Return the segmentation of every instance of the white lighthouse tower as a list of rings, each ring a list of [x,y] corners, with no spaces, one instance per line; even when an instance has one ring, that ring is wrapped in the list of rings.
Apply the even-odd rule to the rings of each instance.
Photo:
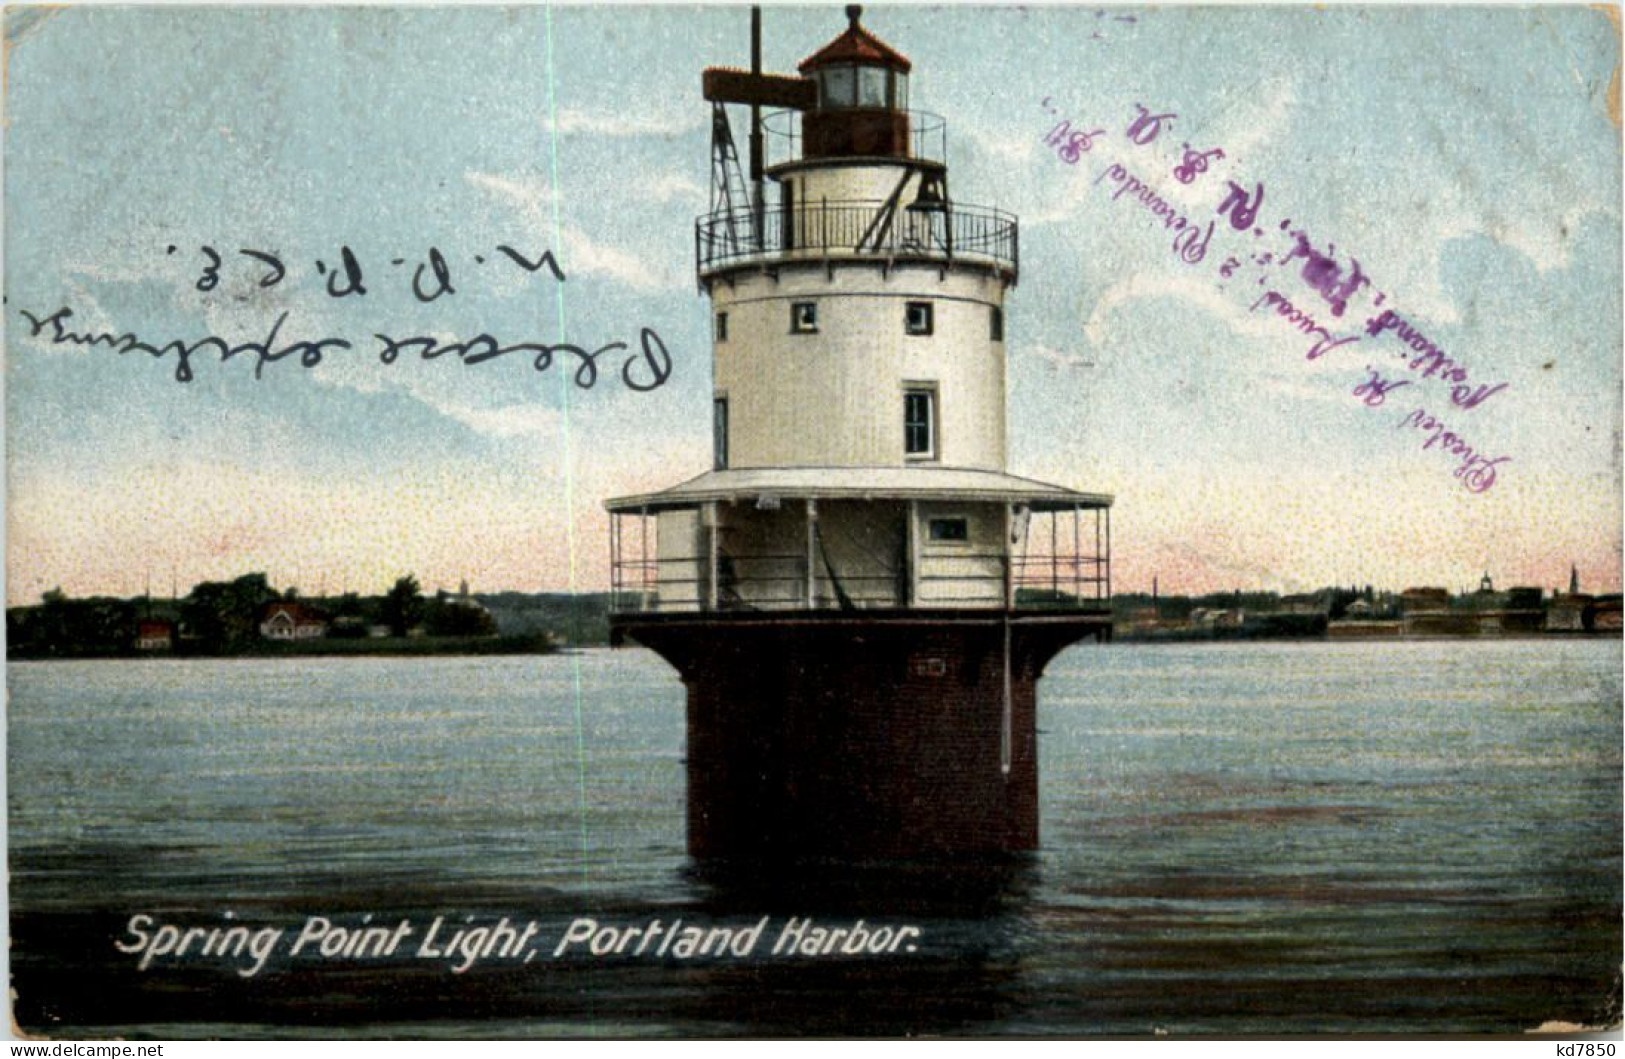
[[[696,855],[906,855],[1023,850],[1037,846],[1036,684],[1046,662],[1068,642],[1110,636],[1109,497],[1016,477],[1006,471],[1006,300],[1019,275],[1016,218],[950,197],[943,120],[909,108],[909,60],[864,28],[854,5],[846,29],[787,77],[760,73],[759,15],[753,12],[753,70],[708,69],[703,83],[713,107],[713,208],[695,224],[698,277],[714,312],[713,469],[659,493],[610,500],[614,639],[646,643],[678,668],[688,688],[689,845]],[[750,185],[741,174],[724,105],[751,106]]]

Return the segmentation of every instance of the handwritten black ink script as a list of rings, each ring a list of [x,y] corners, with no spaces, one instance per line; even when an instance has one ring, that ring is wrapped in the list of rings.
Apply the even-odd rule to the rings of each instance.
[[[427,362],[451,355],[470,367],[515,354],[529,358],[534,371],[545,372],[558,360],[574,364],[573,381],[580,389],[590,389],[599,381],[600,358],[625,353],[618,363],[620,379],[629,390],[646,393],[662,386],[672,376],[673,360],[664,342],[652,328],[641,327],[636,351],[620,340],[591,349],[569,343],[518,342],[506,345],[486,332],[465,341],[448,341],[426,336],[399,338],[374,332],[379,362],[392,366],[404,351]],[[130,353],[145,354],[155,359],[174,357],[174,379],[181,384],[194,381],[194,360],[214,355],[223,364],[239,357],[254,361],[254,378],[261,379],[266,366],[290,359],[306,370],[317,367],[327,356],[357,348],[348,338],[284,339],[282,334],[289,313],[279,315],[263,340],[233,344],[213,334],[194,340],[147,341],[133,332],[74,330],[69,325],[75,311],[65,305],[46,316],[19,309],[28,324],[30,335],[50,345],[108,349],[122,356]]]
[[[390,265],[397,268],[415,263],[409,288],[419,303],[431,303],[445,295],[455,295],[458,289],[453,285],[451,264],[438,247],[430,246],[425,261],[414,263],[403,257],[389,258]],[[341,246],[339,264],[332,268],[322,258],[314,261],[315,272],[325,280],[326,294],[335,299],[353,296],[365,296],[368,292],[361,257],[347,244]],[[494,250],[529,275],[545,268],[557,282],[564,283],[567,277],[551,251],[544,251],[534,261],[507,244],[498,244]],[[258,278],[257,286],[262,289],[276,287],[287,275],[288,269],[278,252],[240,247],[238,254],[258,262],[267,270]],[[206,261],[192,287],[200,292],[209,293],[219,286],[224,260],[220,252],[211,245],[201,245],[198,249]],[[488,259],[482,254],[473,254],[476,265],[485,265]],[[172,244],[166,247],[166,255],[175,255],[179,248]]]

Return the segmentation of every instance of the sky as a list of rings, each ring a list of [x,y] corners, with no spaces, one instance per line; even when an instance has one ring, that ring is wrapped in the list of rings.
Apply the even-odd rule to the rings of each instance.
[[[8,604],[34,602],[46,589],[134,596],[257,571],[306,593],[378,592],[409,571],[428,588],[598,590],[607,586],[606,498],[672,485],[709,467],[709,311],[694,276],[692,219],[708,206],[710,112],[699,91],[704,66],[748,64],[747,7],[7,9],[4,196]],[[1586,589],[1618,591],[1621,575],[1621,194],[1617,15],[1586,8],[918,7],[870,7],[864,24],[914,61],[910,105],[945,117],[953,199],[1018,215],[1022,274],[1007,306],[1011,472],[1112,495],[1115,588],[1177,592],[1359,585],[1566,585],[1573,563]],[[477,365],[407,352],[384,364],[375,335],[637,347],[648,327],[671,355],[669,381],[645,393],[626,386],[614,351],[590,391],[516,353]],[[183,384],[175,360],[56,341],[47,317],[67,306],[69,331],[253,342],[347,338],[313,365],[197,355]],[[839,5],[765,9],[764,66],[786,74],[845,27]],[[1491,394],[1469,409],[1378,321],[1386,308]],[[438,249],[456,292],[420,303],[410,279]],[[1334,315],[1335,290],[1292,235],[1346,278],[1356,260],[1367,280]],[[348,246],[368,292],[335,298],[326,286]],[[1219,212],[1232,182],[1263,199],[1250,226]],[[1175,217],[1211,231],[1199,262],[1175,252]],[[1069,160],[1045,139],[1063,119],[1095,137]],[[1128,135],[1139,105],[1170,118],[1142,145]],[[1186,185],[1176,175],[1187,149],[1224,151]],[[550,250],[566,278],[521,269],[498,245],[534,260]],[[274,254],[286,272],[267,287],[268,270],[241,249]],[[203,291],[204,246],[221,254],[217,281]],[[1343,342],[1312,359],[1316,325]]]

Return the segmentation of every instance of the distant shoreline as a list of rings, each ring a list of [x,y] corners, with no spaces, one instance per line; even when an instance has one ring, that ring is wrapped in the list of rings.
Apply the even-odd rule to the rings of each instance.
[[[1622,639],[1619,629],[1601,632],[1559,631],[1510,634],[1497,633],[1479,634],[1366,634],[1331,636],[1291,636],[1131,635],[1115,636],[1112,643],[1122,645],[1161,645],[1275,643],[1394,643],[1417,642],[1521,642],[1558,640],[1567,641],[1618,641]]]
[[[7,661],[147,660],[160,659],[185,660],[216,660],[239,659],[253,660],[325,657],[420,657],[453,656],[542,655],[559,653],[559,646],[546,635],[513,635],[489,637],[401,637],[350,639],[323,638],[304,641],[261,641],[239,650],[212,652],[181,650],[163,650],[53,654],[31,653],[7,654]]]
[[[35,655],[6,655],[6,662],[202,660],[206,661],[296,659],[333,657],[362,658],[399,658],[570,655],[584,649],[610,649],[608,643],[584,643],[561,647],[549,641],[539,646],[537,637],[514,636],[479,639],[426,638],[262,644],[250,650],[212,654],[166,651],[115,654]],[[1518,634],[1363,635],[1355,636],[1204,636],[1200,635],[1120,636],[1109,642],[1109,646],[1139,646],[1242,645],[1268,643],[1310,644],[1421,643],[1457,642],[1476,643],[1558,641],[1620,642],[1619,630],[1600,632],[1553,632]]]

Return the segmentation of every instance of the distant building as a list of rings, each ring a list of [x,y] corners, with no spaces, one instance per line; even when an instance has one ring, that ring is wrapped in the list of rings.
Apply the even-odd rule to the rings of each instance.
[[[316,609],[294,601],[269,603],[262,613],[259,629],[263,639],[291,641],[324,638],[327,634],[329,624],[325,614]]]
[[[1403,614],[1407,615],[1448,611],[1450,603],[1450,595],[1447,589],[1435,587],[1412,587],[1404,590],[1400,596],[1400,607]]]
[[[1540,587],[1515,587],[1507,591],[1507,608],[1513,610],[1539,610],[1542,605],[1544,593]]]
[[[334,618],[330,624],[328,635],[332,637],[360,639],[368,637],[368,623],[365,618],[354,615],[345,615]]]
[[[1413,587],[1405,590],[1399,597],[1405,635],[1441,636],[1472,635],[1482,631],[1477,615],[1470,613],[1453,613],[1450,608],[1450,595],[1447,589],[1436,587]]]
[[[1328,613],[1330,609],[1330,602],[1326,595],[1318,593],[1290,595],[1281,598],[1278,610],[1280,613],[1300,615],[1315,615]]]
[[[1504,606],[1499,614],[1501,632],[1511,634],[1531,634],[1541,632],[1545,624],[1544,593],[1539,587],[1520,586],[1506,590]]]
[[[442,591],[437,594],[437,599],[441,602],[448,605],[462,607],[487,615],[491,614],[490,609],[483,603],[471,594],[468,581],[464,579],[460,584],[459,592],[454,595]]]
[[[1548,631],[1575,632],[1589,631],[1593,616],[1594,599],[1590,596],[1572,592],[1553,596],[1546,609],[1544,626]]]
[[[1213,608],[1197,608],[1190,613],[1190,625],[1196,628],[1212,630],[1225,629],[1240,629],[1246,621],[1246,613],[1243,609]]]
[[[1597,596],[1592,610],[1593,618],[1591,627],[1594,631],[1618,634],[1622,631],[1622,597],[1617,594]]]
[[[173,649],[175,634],[175,626],[173,622],[163,619],[143,619],[138,622],[134,648],[141,651],[166,651]]]

